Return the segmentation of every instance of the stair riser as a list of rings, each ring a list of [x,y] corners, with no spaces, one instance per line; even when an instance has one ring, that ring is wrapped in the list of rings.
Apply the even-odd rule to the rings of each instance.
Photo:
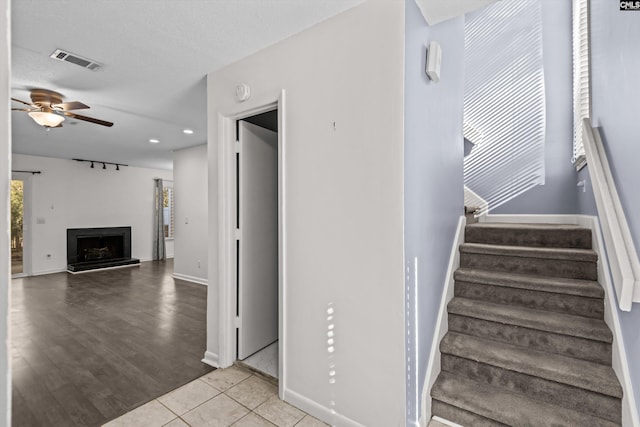
[[[502,388],[511,392],[519,393],[543,402],[573,409],[584,414],[597,417],[617,423],[621,423],[621,400],[579,388],[516,372],[447,354],[442,354],[442,370],[483,383]]]
[[[591,231],[586,229],[572,230],[546,230],[516,229],[484,228],[466,228],[465,233],[465,242],[515,246],[548,247],[563,248],[592,249]]]
[[[596,262],[551,259],[527,257],[492,255],[476,253],[460,252],[460,266],[463,268],[471,268],[520,274],[526,274],[569,278],[589,280],[597,280],[597,266]]]
[[[537,309],[600,319],[604,319],[604,304],[603,299],[585,297],[522,289],[468,282],[456,281],[454,289],[455,296],[473,299]]]
[[[610,366],[612,358],[611,344],[582,338],[564,335],[505,324],[453,314],[448,314],[448,320],[449,330],[531,349],[566,356]]]
[[[432,402],[432,415],[437,416],[444,419],[458,424],[462,426],[485,427],[508,427],[507,425],[497,422],[449,404],[448,404],[435,399]]]

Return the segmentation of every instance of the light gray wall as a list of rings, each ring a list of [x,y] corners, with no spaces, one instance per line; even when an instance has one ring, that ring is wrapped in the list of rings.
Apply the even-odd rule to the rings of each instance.
[[[636,156],[640,156],[639,136],[640,132],[640,83],[637,78],[640,74],[640,50],[637,45],[640,38],[640,13],[631,11],[620,11],[618,3],[610,0],[591,0],[591,60],[592,82],[592,125],[599,128],[624,210],[637,248],[640,243],[640,193],[638,189],[639,177]],[[624,341],[636,399],[636,406],[640,407],[640,364],[636,362],[640,353],[640,335],[637,330],[640,323],[640,304],[634,304],[631,313],[619,312]]]
[[[1,29],[0,34],[0,97],[3,101],[0,107],[0,214],[1,221],[0,231],[0,415],[0,426],[9,426],[11,417],[11,396],[9,364],[9,347],[8,343],[9,331],[8,323],[10,270],[9,266],[10,254],[9,232],[10,228],[9,189],[9,184],[11,177],[11,124],[8,100],[10,96],[10,47],[10,0],[0,0]]]
[[[571,1],[540,0],[542,8],[543,54],[546,102],[545,159],[546,176],[544,185],[536,187],[493,210],[492,214],[571,214],[576,212],[577,198],[575,188],[577,182],[574,169],[570,162],[572,155],[572,34]]]
[[[173,183],[175,194],[175,226],[174,249],[174,277],[205,283],[208,279],[208,242],[207,237],[208,233],[207,172],[207,148],[205,144],[195,147],[174,151]]]
[[[421,391],[423,386],[452,242],[459,217],[463,214],[463,141],[462,134],[464,75],[464,18],[459,17],[434,26],[428,27],[414,0],[407,0],[405,12],[405,194],[404,205],[405,215],[405,284],[407,295],[406,323],[410,325],[406,341],[407,375],[407,423],[415,422],[419,415]],[[442,61],[441,80],[437,84],[429,81],[425,73],[425,51],[429,41],[437,41],[442,46]],[[419,353],[417,369],[415,365],[416,337]],[[416,329],[415,320],[416,296],[419,309]],[[417,261],[417,281],[415,267]]]

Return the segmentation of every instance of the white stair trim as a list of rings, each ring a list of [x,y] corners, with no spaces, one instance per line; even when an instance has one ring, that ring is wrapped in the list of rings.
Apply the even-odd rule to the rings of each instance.
[[[424,386],[421,395],[421,409],[420,426],[426,427],[428,422],[431,418],[431,406],[430,391],[438,376],[441,370],[441,354],[438,345],[448,330],[447,306],[454,295],[454,279],[453,275],[460,265],[460,257],[458,248],[464,241],[464,232],[466,224],[466,219],[463,215],[459,219],[451,250],[449,265],[445,277],[445,282],[440,304],[437,321],[432,343]]]

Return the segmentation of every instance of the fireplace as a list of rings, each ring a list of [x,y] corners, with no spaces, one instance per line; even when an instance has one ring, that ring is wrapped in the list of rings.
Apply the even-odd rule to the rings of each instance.
[[[67,270],[72,273],[103,268],[127,266],[139,264],[139,260],[131,257],[131,227],[104,227],[102,228],[85,228],[67,229]]]

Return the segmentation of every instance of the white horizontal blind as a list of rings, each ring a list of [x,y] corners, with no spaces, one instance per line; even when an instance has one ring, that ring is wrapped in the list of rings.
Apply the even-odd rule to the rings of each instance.
[[[572,161],[578,168],[582,166],[586,159],[582,135],[583,129],[582,124],[584,118],[590,118],[590,82],[589,59],[589,7],[588,0],[573,0],[573,101],[574,123],[573,157]]]
[[[464,161],[464,184],[488,203],[488,209],[494,209],[533,187],[544,183],[545,97],[542,52],[541,8],[538,0],[503,0],[467,16],[465,27],[465,71],[464,128],[473,130],[468,136],[476,139],[474,148]]]

